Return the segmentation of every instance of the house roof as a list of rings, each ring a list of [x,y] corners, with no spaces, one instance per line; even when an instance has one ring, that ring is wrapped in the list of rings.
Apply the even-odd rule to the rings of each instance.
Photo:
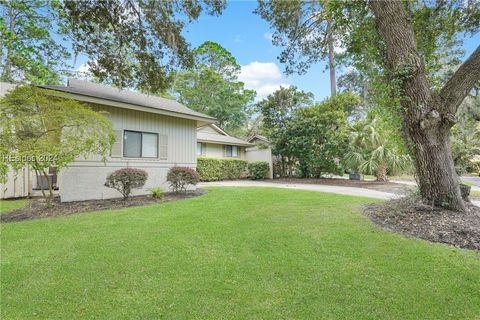
[[[264,136],[256,134],[254,134],[254,135],[250,137],[247,141],[250,142],[255,139],[258,139],[263,141],[267,143],[270,143],[270,140]]]
[[[228,136],[217,134],[219,135],[209,133],[201,132],[197,132],[197,141],[202,142],[207,142],[216,144],[220,144],[235,145],[249,147],[254,146],[254,145],[248,142],[231,136],[226,135]]]
[[[202,131],[206,126],[197,129],[197,141],[202,142],[206,142],[216,144],[220,144],[235,145],[249,147],[254,146],[254,145],[246,141],[239,139],[235,137],[231,136],[222,129],[216,124],[209,124],[208,126],[212,128],[218,134]]]
[[[216,131],[223,135],[227,136],[231,136],[229,134],[217,125],[214,123],[207,125],[209,126],[215,130]]]
[[[211,123],[216,119],[209,116],[192,110],[180,103],[174,100],[156,96],[125,90],[103,85],[75,79],[68,79],[68,86],[62,86],[44,85],[39,87],[47,89],[73,94],[76,99],[79,96],[89,97],[99,99],[104,102],[94,101],[102,104],[113,105],[107,102],[119,102],[115,106],[127,108],[127,106],[121,104],[133,105],[137,106],[144,107],[146,112],[159,113],[182,118],[186,118],[199,120],[203,120],[202,124]]]

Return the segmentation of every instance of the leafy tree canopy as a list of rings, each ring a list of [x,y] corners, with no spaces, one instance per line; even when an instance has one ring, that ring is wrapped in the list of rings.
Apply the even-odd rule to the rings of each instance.
[[[193,67],[187,70],[181,71],[177,74],[173,89],[178,96],[179,100],[191,109],[207,114],[216,118],[219,125],[232,134],[243,134],[242,130],[249,116],[251,106],[255,97],[256,93],[251,90],[245,89],[244,84],[236,79],[240,68],[235,59],[227,50],[216,43],[208,41],[203,44],[194,50],[194,59],[199,62]]]
[[[12,0],[12,1],[0,1],[0,80],[6,82],[14,82],[25,81],[40,84],[56,84],[59,80],[59,76],[66,67],[66,61],[70,56],[67,50],[54,39],[54,35],[61,34],[59,16],[61,12],[60,2],[53,0]]]
[[[347,145],[347,131],[348,127],[347,116],[347,111],[360,104],[360,98],[350,93],[338,94],[311,107],[299,109],[295,112],[294,116],[288,126],[287,133],[291,153],[294,154],[299,163],[299,174],[304,177],[320,177],[326,173],[340,174],[344,170],[340,163],[346,151]]]
[[[282,87],[271,94],[257,104],[257,108],[263,117],[263,123],[269,130],[274,129],[272,130],[283,128],[286,124],[293,116],[295,111],[297,110],[313,104],[313,94],[309,92],[300,91],[295,85],[290,87]]]
[[[272,27],[276,30],[273,36],[273,43],[285,48],[280,57],[280,61],[287,64],[287,72],[295,72],[304,73],[312,64],[323,60],[328,51],[326,38],[327,22],[331,21],[336,37],[336,45],[346,49],[343,54],[337,55],[337,59],[344,64],[353,65],[363,72],[364,68],[381,68],[386,56],[385,45],[377,29],[367,1],[346,1],[336,0],[302,1],[297,0],[289,1],[274,0],[270,1],[259,0],[259,5],[255,12],[270,23]],[[477,33],[480,27],[480,8],[478,0],[422,1],[415,0],[404,2],[412,21],[419,50],[427,62],[429,71],[437,72],[447,63],[458,64],[459,51],[457,46],[462,43],[458,33]],[[445,51],[445,46],[450,49]]]
[[[195,64],[195,68],[199,68],[206,67],[212,69],[221,74],[227,79],[236,79],[240,71],[240,66],[230,52],[223,47],[219,44],[211,41],[206,41],[198,47],[193,50]]]
[[[104,83],[109,83],[121,87],[133,87],[146,92],[157,93],[167,90],[173,80],[173,70],[177,67],[192,67],[194,60],[189,45],[183,36],[182,32],[186,23],[196,20],[203,13],[214,15],[219,15],[226,5],[224,0],[185,1],[173,0],[139,1],[135,0],[115,1],[99,1],[93,0],[85,1],[65,0],[63,4],[64,16],[76,52],[86,54],[89,58],[89,67],[94,76]]]
[[[101,113],[94,111],[84,104],[72,99],[53,96],[51,91],[31,86],[19,86],[0,100],[0,153],[9,156],[0,158],[0,180],[4,178],[8,168],[19,169],[27,166],[33,168],[36,173],[44,174],[49,167],[63,168],[78,157],[93,154],[105,157],[109,154],[111,146],[115,139],[111,121]]]

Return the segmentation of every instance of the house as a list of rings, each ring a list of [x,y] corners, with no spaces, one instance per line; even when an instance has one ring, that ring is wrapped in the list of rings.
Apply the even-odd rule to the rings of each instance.
[[[160,187],[168,191],[166,176],[169,169],[174,166],[181,166],[196,168],[198,156],[218,158],[236,158],[248,161],[268,161],[271,169],[270,178],[272,177],[272,168],[271,149],[255,146],[256,140],[245,141],[229,135],[214,123],[214,118],[192,110],[174,100],[125,90],[75,79],[69,79],[67,86],[58,86],[44,85],[39,87],[49,90],[54,96],[66,96],[89,104],[93,110],[105,112],[107,117],[112,121],[116,137],[116,141],[106,162],[98,155],[92,155],[85,158],[79,158],[58,172],[52,167],[49,174],[56,185],[62,202],[79,201],[97,199],[117,198],[121,195],[115,190],[104,186],[107,175],[120,168],[133,167],[145,170],[149,174],[145,187],[133,191],[134,195],[148,194],[151,187]],[[32,190],[46,184],[44,178],[36,179],[27,169],[16,172],[9,172],[9,178],[6,184],[0,186],[0,198],[29,196]],[[2,83],[1,97],[15,85]]]
[[[269,178],[272,179],[274,178],[274,174],[273,169],[275,158],[272,153],[271,142],[265,137],[261,135],[255,134],[246,140],[250,143],[254,144],[254,146],[246,149],[247,153],[247,159],[250,161],[265,161],[269,163],[269,167],[270,169],[269,174]]]
[[[245,160],[249,162],[258,161],[265,161],[269,163],[270,171],[269,178],[273,178],[273,170],[272,155],[270,147],[268,145],[268,139],[261,137],[265,140],[258,139],[262,136],[257,136],[251,138],[247,141],[231,136],[215,124],[208,124],[197,129],[197,157],[226,158],[236,158]],[[261,143],[262,141],[265,146],[264,147]]]
[[[104,186],[107,175],[118,169],[126,167],[133,167],[145,170],[148,174],[148,179],[144,187],[134,191],[134,195],[147,194],[149,188],[156,187],[169,188],[165,178],[169,169],[174,166],[196,167],[196,156],[197,128],[213,123],[216,119],[194,111],[175,101],[156,96],[138,93],[74,79],[70,79],[67,86],[39,86],[52,91],[52,95],[66,95],[71,98],[88,103],[94,110],[107,112],[107,117],[112,121],[116,136],[116,141],[113,146],[110,155],[104,164],[100,156],[93,155],[86,158],[79,158],[58,173],[57,181],[60,197],[62,202],[112,198],[116,198],[120,196],[117,191]]]
[[[246,148],[255,146],[252,143],[239,139],[228,134],[218,126],[214,124],[208,124],[197,129],[197,156],[216,158],[231,158],[246,159]]]

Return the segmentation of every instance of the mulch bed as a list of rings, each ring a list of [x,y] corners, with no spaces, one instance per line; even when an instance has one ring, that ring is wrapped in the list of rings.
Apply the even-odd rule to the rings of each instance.
[[[364,214],[372,220],[377,225],[386,230],[397,232],[430,241],[444,243],[463,248],[476,250],[480,250],[480,208],[468,203],[468,212],[463,213],[455,212],[441,208],[432,207],[418,202],[411,198],[403,198],[380,203],[367,205],[364,209]]]
[[[201,189],[184,193],[165,193],[164,199],[153,198],[152,196],[133,196],[126,200],[120,199],[91,200],[87,201],[68,202],[60,203],[59,198],[55,198],[51,206],[47,207],[43,198],[30,199],[28,206],[11,211],[0,215],[0,222],[15,222],[25,220],[37,219],[69,215],[87,212],[142,206],[151,204],[169,202],[194,197],[205,194],[207,190]]]
[[[353,180],[337,178],[282,178],[278,179],[273,179],[268,182],[281,183],[292,183],[313,184],[343,186],[362,188],[370,189],[380,191],[402,195],[408,193],[408,190],[414,189],[414,187],[408,185],[396,183],[388,182],[383,182],[363,180]]]

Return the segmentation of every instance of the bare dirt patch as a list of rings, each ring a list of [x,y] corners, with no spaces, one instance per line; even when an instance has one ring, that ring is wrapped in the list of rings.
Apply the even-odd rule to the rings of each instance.
[[[414,189],[414,187],[407,185],[398,183],[388,182],[383,182],[363,180],[353,180],[337,178],[281,178],[279,179],[268,180],[269,182],[278,183],[291,183],[314,184],[325,185],[344,186],[362,188],[370,189],[374,190],[403,195],[408,193],[408,191]]]
[[[449,244],[458,247],[476,250],[480,250],[480,208],[468,203],[469,211],[464,213],[455,212],[441,208],[433,207],[419,203],[412,198],[402,198],[381,203],[368,205],[364,207],[364,214],[372,220],[377,225],[386,230],[397,232],[430,241]]]
[[[0,215],[0,222],[14,222],[18,221],[36,219],[70,215],[87,212],[142,206],[151,204],[169,202],[198,196],[206,193],[205,189],[199,189],[183,193],[166,193],[164,199],[160,199],[149,196],[134,196],[126,200],[120,199],[115,199],[95,200],[60,203],[59,198],[55,198],[51,207],[46,206],[43,198],[30,199],[29,205]]]

